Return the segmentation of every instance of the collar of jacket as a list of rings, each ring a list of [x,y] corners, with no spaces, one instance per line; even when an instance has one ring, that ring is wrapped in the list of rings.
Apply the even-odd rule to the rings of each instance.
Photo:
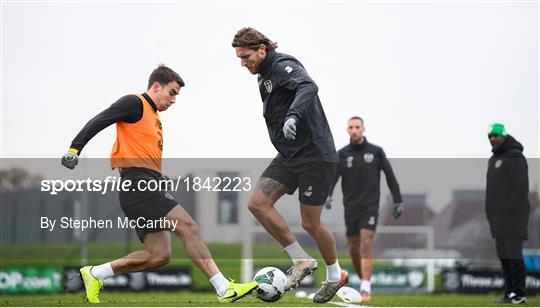
[[[350,142],[350,146],[354,149],[360,149],[364,147],[368,142],[367,138],[364,135],[364,139],[362,143],[361,144],[357,144]]]
[[[265,58],[260,65],[259,72],[259,74],[264,75],[266,75],[270,70],[272,66],[273,59],[276,53],[274,49],[268,49]]]
[[[499,155],[503,153],[512,149],[515,149],[521,151],[519,152],[523,152],[523,148],[522,144],[515,139],[515,138],[510,135],[508,135],[503,143],[500,147],[500,148],[496,150],[492,150],[492,151],[494,155]]]
[[[143,93],[142,96],[149,102],[151,106],[154,110],[155,111],[157,111],[157,107],[153,101],[147,93]]]

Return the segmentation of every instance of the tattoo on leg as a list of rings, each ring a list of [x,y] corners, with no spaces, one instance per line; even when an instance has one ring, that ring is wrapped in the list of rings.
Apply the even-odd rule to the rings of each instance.
[[[283,192],[286,190],[285,189],[284,185],[279,182],[269,178],[261,178],[257,184],[257,189],[258,189],[262,191],[264,195],[270,198],[275,191]]]

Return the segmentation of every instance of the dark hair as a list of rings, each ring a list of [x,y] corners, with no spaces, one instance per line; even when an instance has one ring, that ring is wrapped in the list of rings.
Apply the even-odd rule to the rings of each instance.
[[[185,83],[179,75],[179,74],[163,64],[161,64],[150,74],[148,85],[148,89],[156,82],[163,86],[169,83],[174,81],[178,83],[180,87],[184,87]]]
[[[361,117],[357,116],[352,116],[349,120],[349,121],[352,120],[359,120],[363,123],[361,124],[364,124],[364,121]]]
[[[239,30],[236,34],[232,42],[232,47],[238,47],[247,48],[253,50],[257,50],[261,44],[265,45],[267,49],[275,49],[279,46],[274,42],[269,39],[263,34],[255,29],[250,27],[246,27]]]

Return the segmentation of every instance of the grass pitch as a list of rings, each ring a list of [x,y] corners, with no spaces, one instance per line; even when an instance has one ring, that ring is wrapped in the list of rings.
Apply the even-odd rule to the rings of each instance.
[[[82,294],[28,295],[1,295],[0,300],[0,306],[108,306],[112,307],[133,306],[234,306],[242,307],[263,306],[269,307],[280,306],[322,306],[337,307],[343,304],[337,296],[331,302],[324,305],[316,305],[311,300],[304,298],[297,298],[289,293],[279,301],[274,303],[265,303],[249,295],[233,304],[218,304],[215,294],[208,292],[177,292],[163,293],[159,292],[135,293],[124,293],[108,292],[104,291],[100,296],[102,303],[97,305],[85,303],[82,299]],[[486,295],[414,295],[402,294],[398,295],[376,294],[367,306],[374,307],[410,306],[423,307],[436,307],[440,306],[451,307],[471,307],[494,306],[493,301],[498,296],[494,294]],[[540,296],[528,297],[528,307],[540,307]]]
[[[211,286],[200,270],[193,267],[194,292],[149,292],[139,293],[113,292],[105,289],[100,296],[102,304],[97,305],[85,303],[81,293],[71,293],[44,295],[14,295],[4,294],[0,295],[0,306],[107,306],[111,307],[136,306],[234,306],[242,307],[263,306],[269,307],[280,306],[322,306],[337,307],[344,304],[337,296],[333,300],[334,304],[317,305],[307,298],[296,298],[290,293],[276,303],[265,303],[249,295],[233,304],[219,304],[214,293],[210,292]],[[0,249],[0,267],[21,266],[80,266],[79,251],[79,244],[1,244]],[[393,295],[376,293],[368,306],[373,307],[411,306],[422,307],[471,307],[494,306],[493,301],[501,294],[477,295],[440,294],[405,294]],[[209,247],[222,271],[228,277],[240,279],[240,265],[241,248],[240,244],[210,244]],[[139,242],[127,243],[91,243],[88,247],[88,264],[99,264],[122,256],[128,252],[144,248]],[[254,250],[255,263],[262,265],[290,264],[290,261],[277,245],[269,244],[257,244]],[[181,245],[174,243],[173,248],[173,260],[170,265],[185,265],[192,266]],[[528,297],[528,307],[540,307],[540,295]],[[342,265],[351,265],[346,252],[341,252]],[[318,271],[316,275],[317,287],[324,278],[324,271]],[[318,252],[310,249],[309,254],[318,257]]]

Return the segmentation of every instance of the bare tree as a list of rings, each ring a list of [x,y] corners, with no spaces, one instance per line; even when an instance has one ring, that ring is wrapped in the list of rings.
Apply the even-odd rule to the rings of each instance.
[[[35,187],[39,186],[41,181],[45,178],[38,174],[33,174],[24,169],[15,167],[7,170],[0,170],[0,189],[5,190],[10,190],[20,188],[28,188]]]

